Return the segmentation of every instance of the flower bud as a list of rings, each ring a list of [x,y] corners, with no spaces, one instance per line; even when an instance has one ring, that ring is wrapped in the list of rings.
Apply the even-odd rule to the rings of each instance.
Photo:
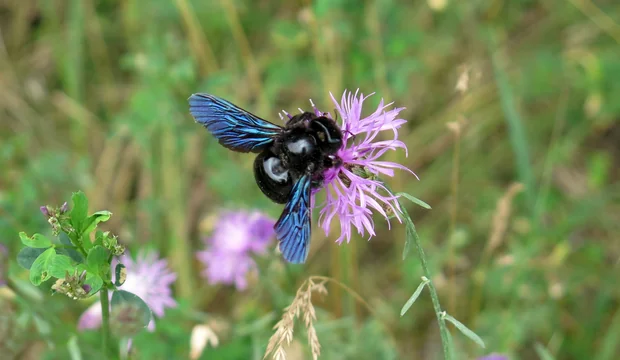
[[[118,243],[118,237],[114,235],[115,236],[108,236],[109,232],[105,232],[103,238],[103,246],[107,249],[111,251],[115,256],[119,256],[123,254],[125,250],[124,246]]]
[[[42,206],[41,205],[40,210],[44,216],[48,218],[51,217],[51,212],[48,206]]]
[[[67,271],[65,278],[57,280],[55,284],[52,286],[52,290],[56,293],[60,293],[65,295],[74,300],[83,299],[88,297],[91,290],[91,286],[84,283],[86,275],[86,271],[84,271],[78,275],[76,268],[74,275],[70,275]]]

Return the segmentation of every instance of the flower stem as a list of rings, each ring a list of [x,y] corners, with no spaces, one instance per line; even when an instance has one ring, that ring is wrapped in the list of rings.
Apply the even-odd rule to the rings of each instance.
[[[444,354],[444,358],[448,360],[452,358],[450,353],[449,336],[445,321],[441,314],[442,314],[442,310],[436,290],[433,283],[429,268],[428,267],[424,251],[419,241],[419,238],[414,231],[414,242],[423,270],[424,276],[429,279],[427,286],[430,293],[433,306],[439,327],[442,346]]]
[[[100,291],[100,296],[101,300],[100,301],[102,309],[102,353],[107,357],[109,349],[110,328],[109,317],[110,319],[109,312],[109,306],[108,289],[104,286]]]
[[[427,286],[431,295],[431,299],[439,327],[444,359],[448,360],[452,359],[450,348],[450,343],[449,334],[442,314],[442,310],[437,293],[436,289],[434,285],[425,254],[420,242],[420,240],[414,225],[405,207],[399,202],[400,207],[407,229],[407,237],[412,240],[418,253],[424,275],[428,280]]]

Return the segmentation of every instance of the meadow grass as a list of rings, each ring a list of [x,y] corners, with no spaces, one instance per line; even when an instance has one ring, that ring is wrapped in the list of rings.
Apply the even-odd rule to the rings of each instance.
[[[115,215],[103,228],[114,232],[130,249],[154,248],[167,257],[178,276],[174,289],[179,306],[157,322],[157,332],[143,332],[132,341],[136,359],[172,359],[188,357],[191,328],[206,323],[219,337],[219,346],[204,350],[204,359],[262,359],[274,327],[292,301],[310,276],[326,276],[346,285],[362,298],[367,306],[333,281],[324,284],[327,296],[311,296],[313,333],[297,332],[286,350],[289,359],[309,359],[318,348],[304,338],[319,338],[321,359],[441,359],[441,342],[431,299],[425,291],[402,318],[399,312],[424,275],[417,256],[401,257],[407,229],[393,220],[391,230],[382,222],[371,242],[357,236],[351,244],[335,245],[336,226],[329,238],[315,227],[308,262],[302,266],[259,260],[259,272],[246,292],[205,283],[194,255],[213,226],[210,219],[224,208],[259,208],[277,218],[282,208],[261,195],[251,177],[253,157],[224,150],[189,116],[187,98],[194,92],[212,92],[275,122],[280,109],[308,108],[310,97],[322,108],[330,108],[329,91],[338,97],[345,88],[377,94],[367,101],[375,105],[381,97],[407,108],[402,116],[410,121],[399,134],[411,153],[391,154],[389,160],[403,163],[420,176],[420,182],[404,171],[388,182],[395,191],[411,193],[432,206],[432,211],[404,201],[421,238],[435,290],[449,314],[476,332],[487,345],[483,350],[449,326],[455,358],[470,359],[495,351],[513,359],[615,359],[620,353],[620,292],[616,283],[620,268],[620,188],[618,184],[620,151],[620,6],[613,0],[475,1],[273,1],[61,0],[0,3],[0,242],[7,245],[13,260],[19,250],[18,231],[50,232],[38,209],[42,204],[62,204],[78,189],[86,191],[93,209],[109,209]],[[100,341],[98,332],[77,333],[75,323],[86,305],[27,286],[27,272],[10,261],[10,294],[3,291],[1,301],[10,304],[0,318],[0,347],[24,358],[96,358]]]

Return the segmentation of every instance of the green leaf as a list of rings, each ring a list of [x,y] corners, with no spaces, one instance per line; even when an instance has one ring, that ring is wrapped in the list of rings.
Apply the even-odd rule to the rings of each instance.
[[[62,254],[68,256],[73,260],[78,263],[84,263],[84,258],[80,252],[78,252],[76,247],[72,243],[68,236],[64,233],[60,233],[59,236],[60,241],[62,245],[65,245],[65,247],[57,247],[56,249],[58,254]]]
[[[103,285],[103,281],[102,277],[98,274],[94,273],[84,264],[79,264],[77,267],[80,274],[84,271],[87,271],[85,278],[84,283],[91,286],[91,290],[89,294],[94,294],[100,290]]]
[[[132,293],[122,290],[114,291],[111,302],[112,310],[116,307],[128,304],[136,306],[140,311],[138,317],[141,321],[142,327],[146,327],[150,321],[152,317],[151,311],[147,304],[139,297]]]
[[[536,343],[534,347],[536,352],[538,356],[541,360],[555,360],[554,356],[541,344],[540,343]]]
[[[407,193],[401,192],[394,194],[397,196],[401,196],[422,207],[427,209],[431,209],[431,206],[429,205],[425,202]]]
[[[424,288],[428,283],[427,281],[422,281],[412,295],[407,301],[401,310],[400,314],[401,318],[409,309],[414,303],[420,295],[421,293]]]
[[[80,234],[83,227],[83,225],[88,217],[88,200],[82,190],[72,194],[72,199],[73,205],[72,209],[70,213],[71,223],[74,229]]]
[[[76,335],[72,335],[67,343],[67,347],[71,360],[81,360],[83,359],[77,336]]]
[[[93,244],[94,246],[99,245],[103,246],[103,240],[105,236],[105,233],[100,230],[98,230],[96,231],[95,240]]]
[[[49,248],[40,255],[33,263],[30,269],[30,280],[34,285],[38,286],[43,282],[51,278],[51,274],[49,270],[50,265],[56,255],[54,248]]]
[[[103,284],[103,280],[99,275],[88,272],[87,271],[86,277],[84,281],[84,283],[90,285],[91,289],[90,294],[94,294],[100,290],[102,288]]]
[[[113,213],[103,210],[105,211],[99,211],[88,217],[85,221],[81,229],[83,234],[88,234],[93,231],[96,227],[98,223],[108,221]]]
[[[480,347],[485,348],[485,345],[482,339],[475,333],[459,321],[450,315],[444,313],[443,318],[453,324],[461,333],[480,346]]]
[[[74,267],[71,258],[65,255],[56,254],[52,259],[49,265],[49,269],[48,270],[51,276],[58,278],[65,278],[67,273],[72,274],[74,273]]]
[[[29,270],[32,266],[35,261],[45,250],[40,248],[33,248],[25,247],[20,250],[17,256],[17,260],[18,264],[24,268]]]
[[[89,269],[93,272],[98,274],[104,266],[108,266],[108,262],[109,254],[107,250],[101,246],[97,245],[98,246],[93,247],[88,254],[87,259],[87,265]]]
[[[41,234],[35,234],[29,238],[25,232],[20,232],[19,235],[21,242],[26,246],[32,248],[47,248],[52,246],[52,242],[48,238]]]

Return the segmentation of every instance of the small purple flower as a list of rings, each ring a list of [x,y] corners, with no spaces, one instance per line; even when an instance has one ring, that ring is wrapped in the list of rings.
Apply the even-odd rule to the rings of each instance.
[[[132,293],[138,296],[148,305],[152,312],[157,317],[163,317],[165,308],[169,308],[176,307],[176,303],[172,296],[171,284],[176,280],[176,274],[169,270],[167,260],[159,258],[159,255],[155,252],[146,253],[142,251],[139,252],[135,261],[127,254],[120,257],[119,261],[113,261],[111,268],[113,270],[118,262],[120,262],[125,265],[127,273],[126,281],[118,288]],[[102,317],[101,310],[101,304],[97,301],[83,313],[79,320],[78,329],[89,329],[98,328],[101,324]],[[155,327],[153,318],[148,326],[149,331],[153,331]]]
[[[394,214],[400,222],[398,199],[378,180],[379,176],[394,176],[394,168],[413,172],[404,166],[397,163],[379,160],[388,150],[404,149],[407,154],[407,146],[397,138],[399,128],[407,121],[397,117],[404,108],[387,109],[392,103],[385,105],[382,99],[375,111],[366,117],[362,117],[363,102],[370,96],[345,91],[339,103],[330,92],[333,102],[342,120],[341,128],[343,132],[343,145],[336,155],[339,160],[340,165],[325,171],[323,188],[327,188],[326,201],[320,212],[319,223],[327,236],[332,221],[336,216],[339,220],[341,228],[340,235],[336,241],[341,244],[344,239],[349,243],[353,226],[361,236],[367,231],[370,237],[375,236],[374,225],[372,217],[373,210],[382,215],[389,222],[390,215]],[[384,131],[392,131],[393,137],[388,140],[378,140],[378,135]],[[312,104],[316,115],[331,116],[321,112]],[[321,189],[315,189],[314,194]]]
[[[480,357],[476,360],[508,360],[508,358],[507,356],[495,353],[493,353],[482,357]]]
[[[59,208],[61,214],[63,214],[67,212],[68,208],[68,203],[66,202],[64,202],[62,206],[60,208],[60,210]]]
[[[234,284],[238,290],[244,290],[247,286],[247,273],[256,268],[256,264],[252,258],[251,254],[261,254],[265,253],[270,243],[275,237],[273,227],[276,221],[258,212],[238,211],[234,212],[226,212],[221,215],[211,237],[204,240],[208,249],[197,253],[197,258],[206,266],[200,275],[207,278],[210,284]]]
[[[43,215],[47,218],[51,217],[52,216],[48,207],[49,206],[40,206],[40,210]]]

